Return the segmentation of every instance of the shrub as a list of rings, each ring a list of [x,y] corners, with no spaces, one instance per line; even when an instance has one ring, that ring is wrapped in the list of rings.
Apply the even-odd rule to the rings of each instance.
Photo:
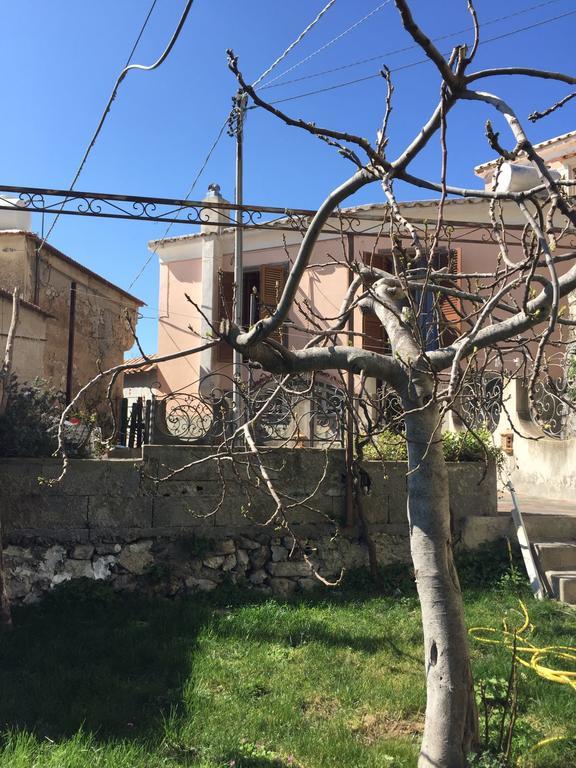
[[[57,432],[59,419],[64,406],[64,398],[62,394],[49,386],[46,382],[36,379],[30,383],[20,383],[14,375],[9,385],[7,409],[0,417],[0,457],[34,457],[51,456],[57,445]]]
[[[479,461],[491,460],[500,465],[503,459],[502,451],[494,444],[492,435],[486,427],[481,427],[472,432],[467,430],[459,432],[447,431],[442,434],[442,443],[445,461],[456,462]],[[364,450],[364,458],[370,460],[395,461],[407,461],[407,445],[404,437],[389,430],[384,430],[372,439],[371,443]]]

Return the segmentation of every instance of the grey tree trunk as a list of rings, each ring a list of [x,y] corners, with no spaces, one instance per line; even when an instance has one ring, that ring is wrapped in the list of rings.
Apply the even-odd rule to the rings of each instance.
[[[426,408],[405,413],[409,471],[407,482],[411,550],[422,613],[427,687],[427,700],[425,726],[418,768],[463,768],[467,763],[467,755],[477,742],[478,725],[461,591],[454,564],[451,542],[448,479],[441,443],[438,407],[431,401]],[[423,404],[411,403],[413,410]]]
[[[0,520],[0,629],[7,629],[12,627],[12,621],[9,597],[7,592],[3,556],[3,551],[1,519]]]

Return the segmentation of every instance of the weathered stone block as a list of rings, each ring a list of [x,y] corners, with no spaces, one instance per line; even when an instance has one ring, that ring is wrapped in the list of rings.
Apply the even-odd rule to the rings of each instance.
[[[6,533],[22,529],[77,528],[88,528],[87,514],[88,500],[86,496],[69,496],[40,493],[36,495],[23,495],[5,505],[3,511],[3,528]]]
[[[267,563],[271,556],[270,548],[264,545],[259,545],[259,549],[250,551],[250,560],[253,568],[257,570],[263,567]]]
[[[118,496],[100,495],[90,496],[88,507],[88,521],[94,537],[94,531],[99,529],[128,528],[151,528],[153,524],[152,510],[154,501],[149,497],[130,497],[122,498]]]
[[[284,546],[274,545],[271,548],[272,561],[276,562],[287,561],[289,552]]]
[[[155,498],[153,506],[153,519],[154,527],[163,528],[177,527],[184,528],[206,529],[208,531],[214,528],[216,515],[210,514],[210,510],[205,511],[204,509],[184,498]]]
[[[311,570],[308,564],[304,562],[286,561],[288,562],[269,563],[267,569],[274,577],[285,578],[309,577],[311,574]]]
[[[45,485],[46,492],[67,495],[98,495],[105,489],[106,495],[124,497],[141,494],[141,476],[142,462],[134,460],[106,460],[72,459],[63,480],[53,486]],[[47,481],[59,476],[62,470],[62,462],[58,459],[44,460],[41,474]]]
[[[259,585],[264,583],[268,577],[268,573],[263,569],[259,569],[252,572],[248,577],[251,583],[255,585]]]
[[[489,542],[512,535],[512,531],[513,527],[511,518],[500,516],[485,517],[478,516],[476,517],[469,517],[462,521],[461,540],[463,546],[470,549],[475,549]]]
[[[236,550],[236,545],[233,539],[225,539],[214,543],[213,550],[215,554],[219,554],[225,555],[234,553]]]
[[[90,560],[96,548],[91,544],[77,544],[72,550],[70,555],[73,559],[80,560]]]
[[[237,565],[239,568],[244,570],[249,567],[250,561],[249,555],[246,551],[242,549],[238,549],[236,552]]]
[[[194,577],[188,577],[185,582],[187,588],[193,591],[211,591],[217,588],[217,583],[207,579],[198,578]]]
[[[138,542],[128,545],[122,550],[116,562],[132,574],[139,575],[143,573],[147,568],[153,564],[154,558],[150,551],[152,544],[152,541]]]

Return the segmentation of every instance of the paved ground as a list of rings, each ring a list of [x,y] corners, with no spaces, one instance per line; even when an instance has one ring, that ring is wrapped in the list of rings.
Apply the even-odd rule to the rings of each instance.
[[[518,496],[518,505],[522,514],[529,514],[533,513],[546,514],[576,515],[576,502],[526,496]],[[512,508],[512,502],[509,492],[504,491],[498,502],[498,511],[501,513],[509,513]]]

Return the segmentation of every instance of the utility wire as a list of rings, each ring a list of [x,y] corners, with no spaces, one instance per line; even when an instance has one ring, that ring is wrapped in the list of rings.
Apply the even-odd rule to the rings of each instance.
[[[276,88],[329,74],[358,66],[385,58],[419,48],[418,44],[413,44],[397,49],[328,69],[295,78],[279,83],[275,81],[287,74],[298,65],[310,59],[314,54],[319,52],[329,44],[325,46],[293,67],[281,73],[261,86],[260,91],[269,88]],[[529,12],[558,3],[562,0],[547,0],[512,13],[482,22],[482,29],[500,22],[517,17]],[[472,26],[464,28],[431,39],[436,43],[473,30]]]
[[[382,77],[381,72],[373,74],[325,87],[269,102],[272,105],[283,103],[335,90],[370,80]],[[497,36],[492,37],[480,42],[480,46],[516,35],[574,15],[576,10],[565,13]],[[430,59],[426,58],[390,69],[390,72],[396,72],[414,67],[422,64],[429,63]],[[260,108],[256,105],[252,105],[247,109],[255,109]]]
[[[255,81],[254,86],[261,82],[299,43],[305,36],[320,20],[324,15],[337,0],[330,0],[298,36],[266,70]],[[228,116],[219,131],[191,185],[185,198],[185,201],[189,199],[197,183],[212,155],[221,138],[230,118]],[[165,232],[153,250],[147,258],[144,264],[130,284],[129,289],[131,289],[143,273],[153,258],[157,253],[158,248],[162,245],[172,228],[173,223],[170,223]]]
[[[227,116],[209,150],[193,181],[184,199],[185,201],[189,200],[194,190],[196,185],[205,169],[223,134],[226,127],[227,127],[229,118]],[[155,247],[146,260],[144,264],[130,284],[128,290],[131,290],[134,285],[143,273],[153,258],[157,253],[159,247],[164,243],[175,222],[171,222],[158,242]]]
[[[276,76],[268,81],[262,88],[276,87],[271,84],[297,68],[304,64],[351,32],[390,3],[390,0],[385,0],[371,11],[350,26],[338,35],[333,38],[313,52]],[[550,0],[556,2],[559,0]]]
[[[94,133],[80,163],[69,189],[70,193],[73,190],[101,131],[118,91],[120,85],[130,70],[151,71],[159,67],[169,55],[179,36],[194,1],[188,0],[174,33],[165,49],[159,58],[151,65],[132,64],[128,63],[121,72],[116,82]],[[157,0],[154,0],[151,8],[146,17],[128,60],[130,61],[147,24]],[[39,248],[39,252],[51,234],[59,219],[61,210],[56,215],[50,227]]]
[[[301,41],[306,35],[320,20],[336,1],[337,0],[330,0],[317,15],[299,35],[261,75],[257,78],[252,87],[256,87],[265,77],[272,72]]]

